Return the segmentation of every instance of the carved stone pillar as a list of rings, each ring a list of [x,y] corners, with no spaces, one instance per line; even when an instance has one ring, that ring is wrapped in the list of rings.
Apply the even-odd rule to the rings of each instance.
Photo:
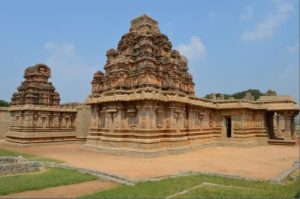
[[[175,128],[177,128],[178,117],[178,113],[176,113],[176,107],[169,107],[170,113],[170,127],[174,129]]]
[[[23,115],[24,120],[23,121],[23,126],[26,127],[32,127],[33,125],[32,120],[33,122],[33,116],[31,112],[25,111]]]
[[[137,116],[137,112],[135,108],[133,107],[128,107],[127,112],[127,128],[135,128],[137,124],[137,119],[136,121]]]
[[[148,102],[144,104],[143,111],[145,111],[146,117],[146,127],[147,129],[151,129],[155,128],[155,106],[152,102]]]
[[[101,110],[100,113],[100,128],[105,128],[105,124],[106,118],[105,110]]]
[[[286,113],[283,113],[284,121],[284,140],[292,140],[292,139],[294,135],[294,126],[293,128],[294,122],[294,117],[295,117],[293,113],[288,112],[284,112]]]
[[[291,116],[289,115],[284,115],[284,119],[285,123],[283,124],[285,124],[284,133],[284,139],[287,140],[291,140],[292,136],[291,138]]]
[[[119,122],[118,111],[115,107],[110,107],[106,112],[107,116],[106,119],[107,117],[108,126],[105,127],[108,128],[112,131],[114,131],[115,128],[118,127]]]
[[[164,114],[163,107],[159,106],[156,108],[156,127],[159,128],[163,128],[164,126]]]
[[[93,106],[92,109],[92,113],[91,124],[91,128],[98,128],[98,123],[99,117],[98,108],[97,106]]]
[[[59,119],[60,113],[53,113],[53,127],[59,127]]]
[[[40,112],[38,115],[38,120],[37,125],[38,127],[42,127],[42,115]]]
[[[147,128],[146,127],[146,113],[143,108],[143,106],[139,105],[136,106],[137,110],[138,126],[137,124],[138,128],[143,129]]]

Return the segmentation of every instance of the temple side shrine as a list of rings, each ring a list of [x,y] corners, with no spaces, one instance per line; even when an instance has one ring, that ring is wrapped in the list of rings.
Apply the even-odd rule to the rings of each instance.
[[[167,36],[161,33],[158,26],[158,22],[146,15],[143,15],[131,21],[129,32],[122,36],[117,48],[108,50],[106,54],[107,62],[104,67],[105,72],[98,71],[94,75],[92,83],[92,93],[85,102],[90,105],[92,110],[91,126],[85,147],[97,150],[119,153],[147,154],[154,155],[195,148],[209,144],[232,142],[243,144],[251,144],[282,143],[293,144],[295,138],[293,121],[299,110],[297,104],[290,96],[265,96],[256,101],[250,99],[238,100],[208,100],[194,96],[194,83],[191,75],[188,71],[188,60],[176,50],[172,49],[172,45]],[[275,116],[283,118],[284,123],[274,120]]]
[[[19,90],[12,95],[12,106],[10,109],[11,119],[9,131],[6,135],[6,141],[12,142],[18,144],[29,144],[46,143],[68,141],[73,141],[77,140],[75,133],[75,127],[76,109],[64,108],[60,106],[60,100],[59,93],[55,92],[55,87],[48,80],[51,76],[51,70],[46,64],[38,64],[37,65],[29,67],[25,70],[24,75],[25,81],[16,89]]]

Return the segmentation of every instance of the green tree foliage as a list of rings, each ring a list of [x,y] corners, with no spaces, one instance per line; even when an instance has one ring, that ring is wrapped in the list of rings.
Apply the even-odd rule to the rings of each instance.
[[[9,107],[10,105],[10,103],[4,100],[0,99],[0,107]]]
[[[250,92],[253,97],[254,95],[254,97],[256,101],[259,97],[264,95],[265,94],[260,91],[261,90],[255,89],[250,89],[243,91],[234,93],[232,94],[226,94],[216,93],[217,98],[218,97],[222,95],[224,96],[224,99],[228,99],[228,98],[232,97],[236,99],[243,99],[246,95],[246,93]],[[208,99],[210,98],[212,94],[209,94],[204,97]]]

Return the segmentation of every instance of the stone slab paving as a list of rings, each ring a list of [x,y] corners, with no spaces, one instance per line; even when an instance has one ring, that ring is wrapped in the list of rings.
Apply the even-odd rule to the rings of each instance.
[[[207,148],[185,153],[158,157],[147,158],[122,155],[114,155],[84,150],[80,144],[48,145],[24,147],[10,146],[4,143],[0,143],[0,147],[16,151],[28,153],[64,161],[66,165],[112,174],[133,180],[144,180],[152,178],[157,178],[167,176],[177,175],[183,173],[192,172],[211,173],[237,176],[255,179],[269,180],[279,175],[284,171],[292,167],[295,161],[299,160],[299,146],[279,146],[273,145],[250,147],[234,147],[222,146]]]
[[[97,181],[92,181],[81,183],[69,185],[65,185],[61,186],[48,188],[39,190],[29,191],[12,194],[0,196],[0,198],[73,198],[78,197],[83,195],[108,189],[109,189],[119,185],[118,184],[113,182],[96,180]]]

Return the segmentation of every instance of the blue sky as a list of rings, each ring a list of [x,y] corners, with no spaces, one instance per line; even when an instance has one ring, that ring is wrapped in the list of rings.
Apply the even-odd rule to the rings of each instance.
[[[106,60],[105,54],[107,49],[116,48],[122,35],[128,32],[131,20],[139,15],[147,14],[158,21],[161,31],[168,36],[174,47],[188,57],[190,71],[193,76],[196,87],[196,95],[200,97],[212,92],[231,93],[252,88],[256,88],[265,91],[270,88],[275,89],[279,95],[293,95],[299,102],[299,0],[180,0],[176,1],[172,0],[151,1],[141,0],[114,0],[108,1],[92,0],[82,1],[69,0],[29,1],[0,0],[0,7],[0,98],[10,100],[12,94],[23,80],[23,72],[26,67],[39,63],[44,63],[50,66],[52,70],[52,82],[61,96],[62,102],[70,102],[83,101],[91,92],[91,82],[94,71],[102,70]]]

